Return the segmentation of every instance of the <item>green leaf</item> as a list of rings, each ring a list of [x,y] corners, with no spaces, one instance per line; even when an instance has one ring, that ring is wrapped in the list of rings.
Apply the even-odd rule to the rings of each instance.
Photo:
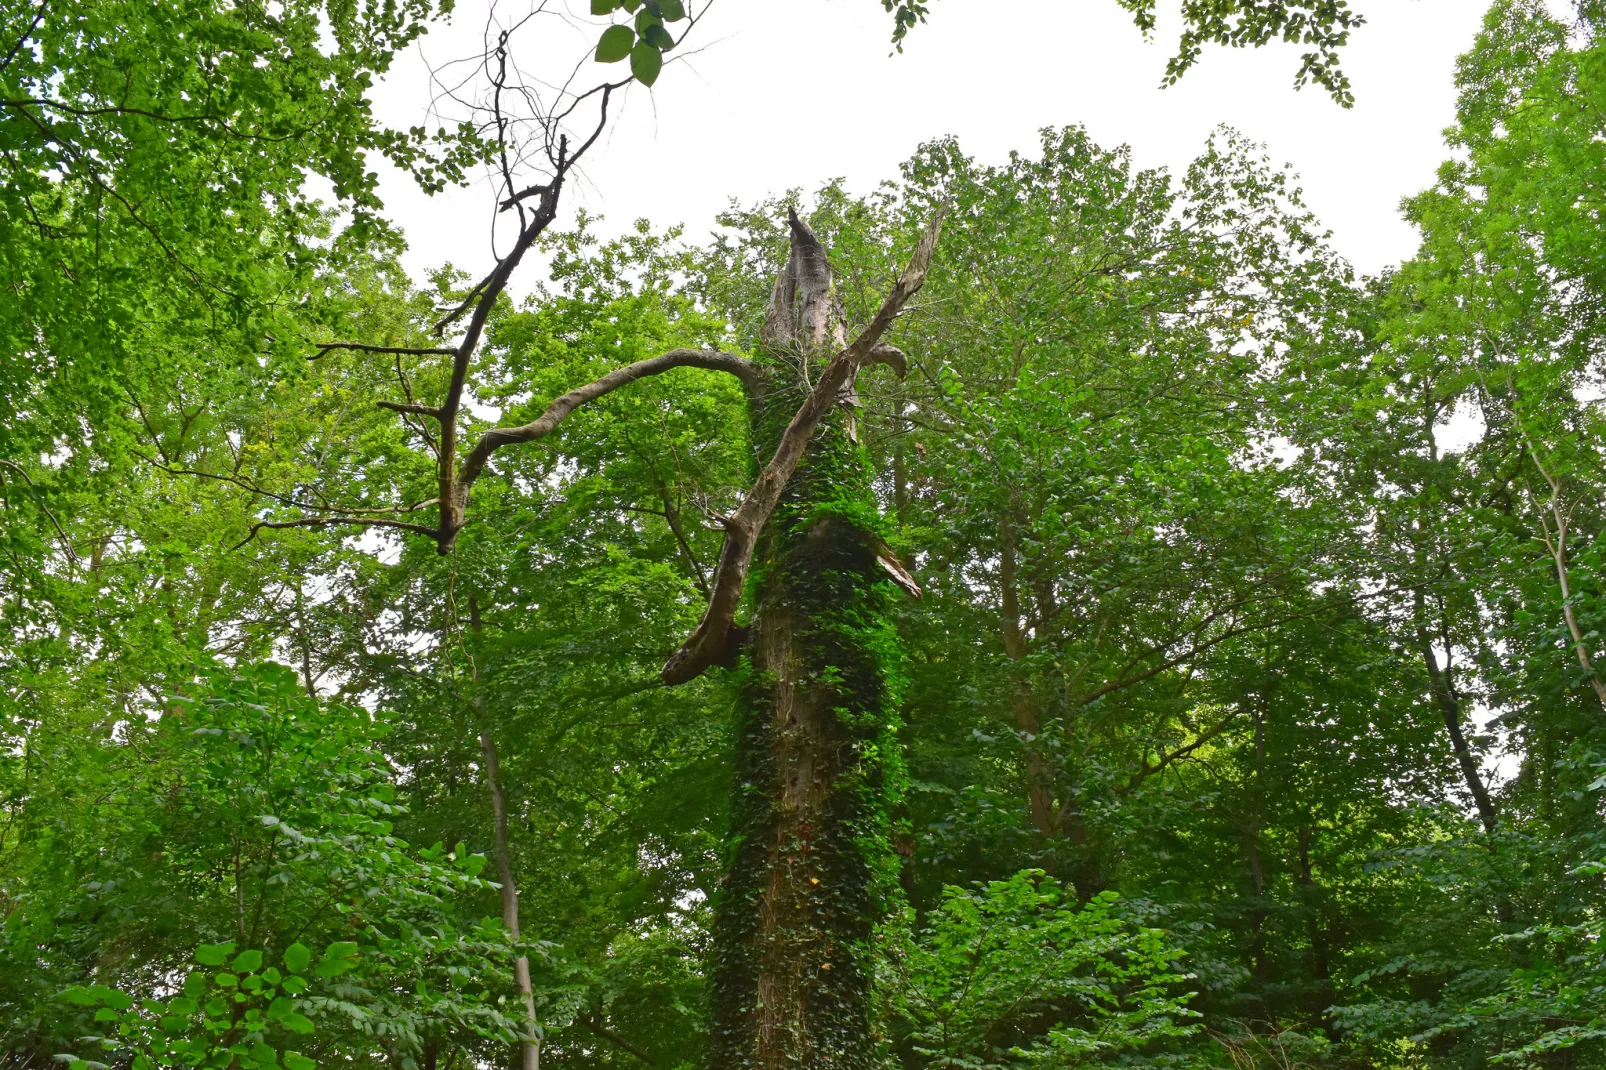
[[[236,975],[226,972],[220,972],[214,976],[215,983],[221,987],[228,988],[238,985],[239,979]]]
[[[267,1009],[267,1017],[274,1020],[281,1019],[293,1011],[293,1002],[288,996],[279,996],[272,1001]]]
[[[671,35],[662,24],[655,23],[649,26],[643,35],[643,40],[661,52],[671,50],[676,43]]]
[[[305,978],[297,976],[293,976],[285,979],[282,987],[285,992],[294,995],[298,994],[306,990],[309,986],[308,982]]]
[[[316,1061],[295,1051],[284,1051],[281,1056],[282,1062],[286,1070],[316,1070]]]
[[[206,966],[222,966],[227,960],[234,948],[233,940],[225,943],[213,945],[205,944],[198,946],[195,952],[195,960],[199,963]]]
[[[664,21],[669,22],[680,21],[686,17],[685,9],[682,0],[660,0],[660,10]]]
[[[606,16],[616,9],[619,5],[619,0],[591,0],[590,10],[592,15],[597,16]]]
[[[167,1013],[173,1015],[193,1015],[200,1006],[196,1000],[187,996],[180,996],[170,1000],[166,1007]]]
[[[286,968],[293,974],[299,974],[305,971],[311,961],[312,954],[309,948],[298,942],[289,946],[284,952],[283,959]]]
[[[100,1002],[98,998],[87,989],[80,986],[74,986],[63,990],[62,997],[74,1004],[81,1006],[93,1006]]]
[[[255,973],[261,966],[264,954],[258,949],[252,949],[243,952],[235,957],[231,965],[233,970],[238,973]]]
[[[661,52],[649,43],[644,41],[637,44],[630,52],[630,63],[633,76],[642,84],[649,87],[655,82],[661,70],[663,62]]]
[[[634,23],[637,34],[644,36],[649,27],[661,24],[662,20],[658,14],[648,8],[639,12],[634,19]]]
[[[265,1043],[259,1042],[251,1047],[250,1058],[259,1067],[273,1067],[278,1065],[278,1054],[273,1048]]]
[[[206,974],[200,971],[193,971],[186,978],[183,987],[185,995],[198,999],[206,992],[208,985],[208,979]]]
[[[118,1021],[120,1017],[119,1013],[111,1008],[107,1007],[102,1007],[95,1012],[93,1020],[98,1022],[105,1021]]]
[[[284,1016],[280,1021],[283,1026],[293,1032],[300,1034],[311,1034],[315,1028],[311,1020],[299,1013],[293,1012]]]
[[[617,62],[630,55],[635,38],[634,32],[628,26],[616,25],[604,30],[596,49],[595,58],[598,62],[607,63]]]

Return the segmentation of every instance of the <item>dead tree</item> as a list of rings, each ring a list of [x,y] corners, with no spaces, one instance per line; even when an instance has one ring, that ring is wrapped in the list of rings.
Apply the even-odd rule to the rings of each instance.
[[[686,683],[716,664],[736,670],[742,702],[731,853],[716,922],[714,1061],[715,1067],[869,1067],[871,1052],[868,1016],[872,930],[894,888],[888,814],[899,793],[901,753],[897,738],[901,652],[888,605],[898,588],[918,598],[920,589],[883,540],[869,459],[858,440],[854,418],[856,378],[873,363],[904,373],[905,357],[881,339],[923,282],[941,228],[939,211],[879,311],[850,341],[824,247],[805,223],[792,213],[790,258],[775,285],[759,351],[752,359],[725,352],[679,349],[619,368],[556,399],[532,422],[486,430],[458,461],[456,417],[466,385],[469,350],[449,350],[453,369],[447,396],[437,404],[381,401],[379,405],[436,420],[439,497],[416,507],[437,507],[434,525],[345,513],[258,524],[258,528],[344,524],[391,527],[426,536],[447,554],[468,518],[471,490],[496,450],[545,438],[580,406],[642,378],[682,366],[724,371],[740,379],[748,397],[750,439],[769,456],[737,510],[722,519],[724,542],[704,616],[659,672],[664,685]],[[751,624],[738,626],[736,616],[754,558],[763,565]],[[480,330],[511,269],[483,285],[470,324]],[[559,182],[541,197],[545,218],[555,215]],[[516,898],[504,895],[510,926],[517,924]],[[501,829],[505,829],[500,789],[493,787]]]
[[[493,311],[527,252],[554,221],[567,180],[604,130],[613,96],[625,83],[602,84],[535,116],[522,141],[506,105],[532,99],[517,83],[504,30],[487,51],[485,123],[499,180],[499,209],[517,223],[513,239],[492,270],[434,325],[442,344],[413,348],[342,339],[320,343],[315,357],[348,350],[394,360],[400,397],[375,401],[409,423],[433,455],[436,478],[432,497],[406,505],[352,506],[273,494],[267,497],[301,514],[256,522],[246,540],[270,529],[359,527],[389,529],[429,539],[446,555],[471,517],[473,488],[497,450],[542,440],[576,409],[642,378],[687,366],[730,373],[746,388],[751,439],[767,459],[737,509],[720,519],[724,543],[701,622],[660,670],[663,685],[685,684],[716,664],[736,671],[743,704],[731,855],[716,923],[714,1059],[716,1067],[868,1067],[871,1057],[868,1015],[872,929],[893,886],[888,817],[901,781],[897,726],[901,653],[887,607],[898,588],[919,597],[914,581],[883,541],[870,467],[854,428],[855,379],[874,363],[905,372],[904,355],[881,341],[925,279],[942,221],[938,211],[879,311],[851,338],[823,245],[797,215],[790,215],[790,258],[777,281],[758,352],[750,358],[727,352],[680,349],[621,367],[552,401],[535,421],[489,429],[465,443],[462,412],[472,367]],[[505,922],[518,932],[518,902],[508,858],[507,807],[493,735],[483,734]],[[446,389],[436,398],[415,398],[401,360],[447,362]],[[529,1022],[522,1065],[535,1070],[540,1052],[527,966],[521,959],[517,979]],[[763,564],[752,623],[738,627],[736,617],[754,558]],[[597,119],[573,148],[564,127],[590,101]]]

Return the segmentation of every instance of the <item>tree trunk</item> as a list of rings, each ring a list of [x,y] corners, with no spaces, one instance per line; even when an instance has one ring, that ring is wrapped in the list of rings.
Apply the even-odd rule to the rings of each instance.
[[[1012,527],[1006,524],[1002,533],[1000,553],[1000,582],[1001,634],[1006,655],[1012,664],[1011,705],[1024,748],[1026,789],[1029,815],[1033,827],[1045,838],[1057,838],[1061,831],[1060,813],[1054,797],[1058,771],[1043,748],[1037,695],[1026,663],[1030,651],[1022,624],[1016,572],[1016,549]]]
[[[1430,699],[1443,720],[1465,785],[1473,799],[1481,822],[1487,832],[1493,833],[1498,822],[1498,813],[1485,785],[1475,757],[1470,750],[1463,728],[1461,707],[1447,666],[1441,668],[1433,647],[1428,625],[1426,602],[1423,592],[1418,588],[1413,594],[1413,610],[1417,644],[1428,679]]]
[[[894,588],[878,559],[886,557],[868,457],[855,436],[851,410],[844,403],[822,421],[755,549],[756,611],[746,663],[739,668],[739,732],[727,875],[716,904],[712,1064],[718,1070],[809,1067],[813,1070],[856,1070],[872,1066],[875,1051],[869,1012],[874,931],[899,887],[889,817],[901,794],[901,754],[896,735],[903,654],[889,615]],[[768,456],[826,360],[845,344],[845,333],[823,248],[805,226],[794,221],[790,260],[778,283],[762,343],[768,378],[752,399],[751,432],[757,454]]]
[[[1440,667],[1430,641],[1424,636],[1421,640],[1421,651],[1428,677],[1433,701],[1442,717],[1465,784],[1474,801],[1481,822],[1487,832],[1494,833],[1498,820],[1498,813],[1485,785],[1475,757],[1471,752],[1463,730],[1461,709],[1455,690],[1444,669]]]
[[[516,941],[520,935],[518,896],[511,868],[506,806],[501,784],[499,758],[494,739],[488,730],[481,730],[480,737],[485,763],[485,774],[493,812],[494,828],[493,859],[498,873],[503,923]],[[521,1070],[539,1070],[540,1046],[528,958],[520,954],[515,961],[515,979],[524,1008],[527,1032],[520,1044],[521,1056]]]

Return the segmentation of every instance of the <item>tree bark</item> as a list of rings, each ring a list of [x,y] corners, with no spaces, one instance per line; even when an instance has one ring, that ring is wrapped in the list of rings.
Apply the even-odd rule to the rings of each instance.
[[[899,889],[889,816],[901,795],[901,759],[897,736],[903,654],[889,615],[896,588],[879,559],[885,556],[869,461],[841,407],[834,404],[821,420],[755,546],[756,608],[747,660],[739,669],[739,731],[727,874],[716,904],[712,1055],[715,1070],[868,1070],[875,1059],[869,1012],[874,929]],[[776,449],[806,398],[817,388],[821,367],[844,348],[845,332],[824,249],[804,225],[794,219],[790,262],[777,287],[761,355],[771,374],[752,400],[752,434],[761,453]]]

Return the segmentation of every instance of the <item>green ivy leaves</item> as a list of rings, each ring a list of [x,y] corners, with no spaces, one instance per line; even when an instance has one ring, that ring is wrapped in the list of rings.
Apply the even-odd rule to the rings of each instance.
[[[662,70],[664,53],[674,48],[677,42],[664,24],[680,21],[687,17],[682,0],[591,0],[591,14],[605,17],[620,8],[634,15],[633,25],[617,24],[609,26],[600,37],[595,52],[596,62],[613,63],[629,58],[632,76],[644,86],[653,85]]]

